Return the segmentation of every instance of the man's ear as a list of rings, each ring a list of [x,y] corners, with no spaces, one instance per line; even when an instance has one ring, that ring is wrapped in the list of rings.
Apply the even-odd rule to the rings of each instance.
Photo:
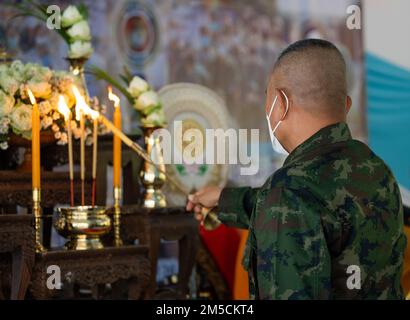
[[[350,110],[352,104],[352,100],[350,96],[347,96],[346,99],[346,113],[347,115]]]
[[[284,91],[279,89],[275,89],[275,94],[276,94],[278,98],[277,105],[276,107],[279,109],[277,113],[275,114],[280,118],[276,119],[277,121],[282,120],[282,119],[285,115],[287,107],[288,101],[286,96],[285,98],[285,94]]]

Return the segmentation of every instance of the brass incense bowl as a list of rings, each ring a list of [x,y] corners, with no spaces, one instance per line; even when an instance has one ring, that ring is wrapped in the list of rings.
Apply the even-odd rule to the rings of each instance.
[[[108,234],[111,228],[111,220],[107,213],[107,209],[104,207],[78,206],[76,207],[64,207],[58,208],[58,217],[54,222],[54,226],[59,234],[69,240],[65,245],[67,249],[75,250],[100,249],[104,247],[101,241],[101,236]]]

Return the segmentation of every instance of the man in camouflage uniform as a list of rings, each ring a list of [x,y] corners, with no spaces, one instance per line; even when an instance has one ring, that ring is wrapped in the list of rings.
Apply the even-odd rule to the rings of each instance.
[[[279,101],[270,120],[273,128],[282,120],[274,135],[289,153],[282,167],[269,177],[261,188],[227,188],[207,187],[188,198],[187,210],[194,210],[198,219],[202,219],[201,212],[203,207],[219,206],[219,220],[230,226],[249,229],[249,235],[243,261],[249,275],[251,297],[258,299],[403,299],[400,281],[406,239],[403,232],[403,212],[399,188],[389,168],[363,143],[352,139],[346,120],[351,101],[346,92],[346,74],[344,61],[339,51],[328,41],[310,39],[300,41],[288,47],[281,55],[276,63],[267,88],[266,114],[276,97]]]

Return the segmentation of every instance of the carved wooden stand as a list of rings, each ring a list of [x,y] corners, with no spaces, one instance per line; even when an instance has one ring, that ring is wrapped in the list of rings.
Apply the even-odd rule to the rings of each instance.
[[[161,239],[179,241],[179,280],[176,292],[168,297],[187,299],[189,280],[195,261],[201,261],[201,268],[206,270],[206,274],[213,275],[210,281],[219,293],[218,298],[226,297],[226,285],[208,253],[200,245],[197,223],[191,214],[186,213],[184,208],[147,209],[132,205],[122,207],[121,226],[124,243],[132,243],[137,238],[143,246],[128,246],[112,248],[108,247],[101,250],[73,251],[56,250],[37,255],[32,278],[33,284],[30,291],[35,298],[42,299],[54,296],[57,292],[48,290],[46,284],[48,265],[53,264],[60,266],[62,279],[70,278],[72,283],[93,287],[94,299],[99,297],[97,287],[125,279],[129,282],[128,298],[155,298],[157,263]],[[0,274],[7,275],[4,284],[12,282],[11,295],[12,299],[23,299],[29,282],[34,259],[34,229],[31,215],[0,215]],[[67,147],[54,145],[43,147],[41,156],[45,171],[42,171],[42,202],[43,214],[50,217],[56,204],[67,203],[69,198],[68,172],[51,172],[55,166],[67,163]],[[31,173],[11,171],[0,171],[0,213],[16,213],[16,205],[30,209],[32,201],[31,182]],[[138,183],[141,161],[131,150],[123,148],[123,203],[139,203],[140,192]],[[99,153],[97,179],[98,186],[96,204],[106,204],[106,172],[112,158],[112,137],[106,136],[99,139]],[[43,244],[49,248],[51,218],[43,219]],[[75,203],[79,205],[81,197],[78,175],[75,176]],[[91,178],[86,177],[86,202],[90,203]],[[87,172],[91,172],[91,156],[86,161]],[[77,141],[73,148],[79,149]],[[74,152],[75,157],[79,157],[79,152]],[[13,259],[10,261],[10,253]]]
[[[48,289],[47,284],[47,278],[51,275],[46,273],[48,266],[53,265],[58,266],[61,271],[61,279],[71,288],[73,284],[76,284],[92,288],[94,299],[99,299],[98,288],[107,284],[114,284],[120,280],[128,280],[128,299],[141,299],[141,293],[146,290],[150,277],[150,262],[148,258],[148,248],[145,246],[125,246],[123,247],[112,247],[96,250],[72,251],[62,250],[58,250],[37,254],[35,267],[33,271],[31,293],[35,299],[50,299],[59,291],[55,289]],[[70,295],[63,298],[74,298],[74,293],[72,289]]]
[[[121,220],[121,232],[124,242],[132,242],[136,239],[139,239],[140,243],[150,247],[151,272],[150,284],[143,298],[150,299],[155,298],[156,289],[157,289],[156,283],[157,263],[161,239],[170,240],[177,240],[179,244],[179,272],[177,292],[171,297],[181,299],[186,299],[189,291],[188,284],[196,259],[196,255],[199,243],[198,224],[192,214],[188,214],[183,207],[150,209],[134,206],[125,206],[121,208],[122,213]]]
[[[33,223],[34,223],[33,217],[29,215],[0,215],[0,254],[0,266],[1,276],[11,274],[11,299],[24,299],[27,287],[29,283],[31,275],[31,270],[34,263],[34,244],[35,240]],[[10,253],[12,256],[11,271],[10,268],[10,262],[5,253]],[[10,278],[8,275],[2,278]],[[0,295],[1,293],[1,285],[0,287]]]

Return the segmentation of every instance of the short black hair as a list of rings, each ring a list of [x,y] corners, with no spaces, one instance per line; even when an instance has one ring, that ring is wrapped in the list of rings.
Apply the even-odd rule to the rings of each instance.
[[[276,63],[277,64],[285,57],[290,54],[304,51],[308,49],[327,49],[337,51],[344,63],[344,59],[342,55],[336,46],[332,43],[326,40],[318,39],[304,39],[295,42],[291,44],[286,48],[282,51],[277,60]]]
[[[290,45],[282,52],[274,65],[272,75],[276,80],[275,86],[287,89],[293,96],[295,103],[301,106],[306,105],[310,111],[316,114],[339,115],[345,115],[345,105],[347,92],[346,69],[346,64],[342,54],[335,45],[328,41],[319,39],[304,39],[296,42]]]

